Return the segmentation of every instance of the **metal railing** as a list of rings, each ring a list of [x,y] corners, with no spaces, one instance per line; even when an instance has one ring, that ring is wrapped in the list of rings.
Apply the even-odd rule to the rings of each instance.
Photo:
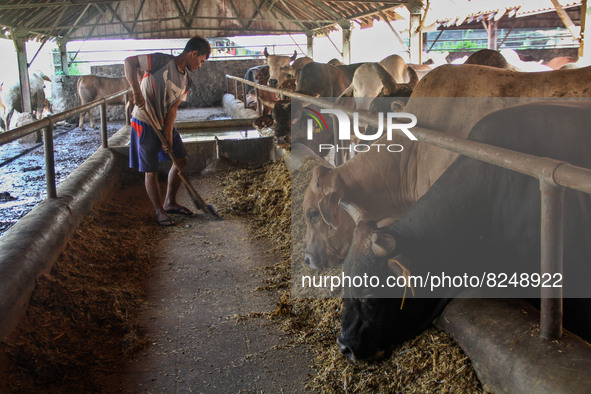
[[[564,190],[567,188],[591,194],[591,170],[553,159],[540,157],[453,136],[425,128],[414,126],[413,133],[420,141],[497,166],[518,172],[536,178],[540,182],[541,202],[541,273],[563,273],[563,240]],[[562,334],[562,303],[563,295],[562,288],[542,288],[541,292],[540,323],[540,336],[550,339],[559,339]],[[306,101],[322,108],[337,108],[351,116],[356,111],[335,105],[325,100],[289,91],[256,84],[242,78],[226,75],[228,79],[251,85],[258,89]],[[378,120],[370,114],[359,113],[359,120],[379,128]]]
[[[127,95],[132,89],[127,89],[111,95],[54,115],[51,115],[42,119],[0,134],[0,146],[4,145],[11,142],[43,129],[43,136],[47,193],[48,198],[57,198],[55,171],[55,165],[53,141],[53,131],[56,123],[82,113],[90,110],[96,107],[100,107],[101,127],[101,144],[102,148],[108,148],[107,119],[107,113],[106,109],[107,103],[124,95],[125,95],[125,104],[127,107]],[[129,121],[126,110],[126,123],[129,124]]]

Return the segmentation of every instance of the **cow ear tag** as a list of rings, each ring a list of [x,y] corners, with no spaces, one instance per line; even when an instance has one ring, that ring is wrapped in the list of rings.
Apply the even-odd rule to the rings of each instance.
[[[322,202],[326,200],[324,198],[318,205],[320,214],[325,223],[326,223],[335,229],[337,229],[340,223],[338,212],[331,208],[329,204]],[[338,210],[338,205],[337,208]]]
[[[393,258],[388,260],[388,264],[391,270],[395,272],[399,276],[404,276],[406,280],[404,282],[410,285],[405,287],[401,303],[400,310],[404,309],[403,308],[406,297],[407,287],[410,287],[413,297],[415,296],[415,292],[411,282],[409,278],[411,274],[409,270],[396,259]]]

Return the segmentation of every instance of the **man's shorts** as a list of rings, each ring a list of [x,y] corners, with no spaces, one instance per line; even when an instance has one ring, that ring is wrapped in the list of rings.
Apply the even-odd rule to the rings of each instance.
[[[141,172],[158,172],[159,162],[171,160],[168,154],[163,151],[161,142],[152,126],[133,117],[131,121],[130,150],[130,160],[129,164],[131,168],[137,169]],[[187,153],[178,131],[174,127],[173,132],[173,145],[172,149],[176,159],[181,159],[187,156]]]

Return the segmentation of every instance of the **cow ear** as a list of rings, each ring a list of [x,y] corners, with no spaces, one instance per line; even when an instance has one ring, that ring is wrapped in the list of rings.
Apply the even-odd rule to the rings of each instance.
[[[264,51],[264,55],[266,59],[267,57],[268,59],[269,55],[267,48],[265,46]]]
[[[331,169],[322,165],[320,165],[314,168],[311,180],[311,185],[314,192],[316,193],[320,191],[324,185],[324,180],[327,175],[331,170]]]
[[[387,217],[380,220],[376,223],[376,227],[379,229],[383,228],[390,225],[390,224],[394,223],[397,219],[396,217]]]
[[[396,241],[393,236],[389,234],[382,231],[376,231],[371,235],[372,251],[376,257],[385,257],[392,254],[395,250],[396,246]]]
[[[341,223],[341,218],[340,214],[341,210],[338,203],[340,198],[335,192],[331,192],[320,200],[318,205],[320,213],[324,221],[335,229],[339,227]]]

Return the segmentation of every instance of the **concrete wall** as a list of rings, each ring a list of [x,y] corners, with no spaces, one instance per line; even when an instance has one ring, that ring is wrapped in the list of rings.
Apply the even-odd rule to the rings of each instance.
[[[182,104],[180,108],[192,108],[221,106],[222,98],[226,90],[226,74],[243,77],[249,68],[263,64],[263,60],[250,60],[212,61],[205,62],[202,67],[191,74],[193,85],[188,94],[186,102]],[[76,90],[78,76],[65,76],[52,76],[52,82],[53,112],[57,113],[81,105]],[[98,76],[119,77],[124,75],[123,64],[118,64],[103,66],[91,66],[91,73]],[[108,119],[121,121],[125,119],[124,109],[122,105],[108,107]],[[98,109],[95,109],[95,117],[98,123]],[[77,122],[77,118],[70,118],[70,122]],[[87,117],[85,123],[89,122]]]

